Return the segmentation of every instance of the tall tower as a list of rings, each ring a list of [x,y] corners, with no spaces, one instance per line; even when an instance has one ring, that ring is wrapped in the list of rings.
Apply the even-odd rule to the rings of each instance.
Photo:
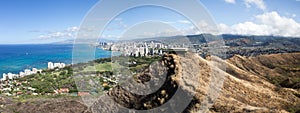
[[[145,49],[144,50],[145,56],[148,56],[149,52],[149,51],[146,41],[145,43]]]

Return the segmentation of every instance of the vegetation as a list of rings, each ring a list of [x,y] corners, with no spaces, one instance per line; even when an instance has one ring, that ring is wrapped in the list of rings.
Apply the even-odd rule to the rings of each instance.
[[[72,78],[73,71],[72,70],[71,66],[68,66],[68,67],[61,69],[50,70],[46,70],[41,74],[30,75],[22,78],[17,79],[18,82],[25,83],[25,82],[28,84],[23,84],[23,87],[31,87],[36,89],[35,93],[47,94],[48,93],[54,93],[54,90],[64,87],[68,87],[71,90],[76,90],[76,86],[74,81]]]
[[[124,70],[128,70],[131,72],[126,74],[132,75],[137,72],[143,70],[147,67],[153,62],[160,60],[159,56],[155,57],[118,57],[98,59],[87,63],[81,63],[70,66],[60,69],[57,68],[52,70],[43,70],[42,73],[31,75],[16,79],[13,85],[13,89],[9,93],[14,95],[21,99],[31,98],[34,97],[39,97],[52,98],[63,96],[69,96],[74,93],[80,92],[88,92],[91,94],[102,94],[103,91],[107,91],[114,86],[118,84],[118,80],[117,75],[121,75],[124,74]],[[61,94],[56,94],[55,90],[58,90],[62,88],[68,88],[68,94],[59,95]]]
[[[273,84],[279,87],[284,87],[289,88],[300,89],[300,80],[299,75],[298,75],[293,72],[296,72],[300,70],[300,66],[298,65],[291,65],[287,66],[277,65],[272,65],[273,68],[270,69],[275,69],[280,70],[281,74],[281,76],[271,76],[267,75],[266,78]]]

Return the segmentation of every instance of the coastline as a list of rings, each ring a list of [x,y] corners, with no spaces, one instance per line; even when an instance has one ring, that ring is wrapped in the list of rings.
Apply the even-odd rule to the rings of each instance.
[[[71,64],[66,65],[65,63],[58,63],[48,62],[48,66],[47,69],[39,69],[35,68],[29,69],[24,69],[24,71],[20,71],[19,73],[10,73],[12,72],[7,73],[3,73],[1,79],[0,77],[0,81],[12,80],[16,78],[22,78],[27,76],[36,74],[41,73],[46,70],[50,70],[58,68],[59,69],[66,68],[64,67],[71,66]]]
[[[59,62],[64,63],[67,65],[71,65],[72,63],[72,54],[73,44],[13,44],[9,45],[0,45],[0,50],[2,48],[8,48],[7,51],[1,51],[0,54],[0,78],[3,78],[2,74],[5,73],[18,73],[27,69],[37,68],[38,69],[47,69],[47,63],[50,62]],[[112,56],[112,52],[97,47],[96,52],[95,59],[104,58],[108,58]],[[84,46],[89,46],[87,45],[81,45]]]

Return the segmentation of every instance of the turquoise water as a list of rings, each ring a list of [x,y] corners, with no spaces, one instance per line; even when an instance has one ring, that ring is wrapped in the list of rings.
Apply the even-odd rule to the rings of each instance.
[[[52,62],[60,62],[68,64],[72,64],[72,57],[73,45],[62,45],[48,44],[44,44],[42,45],[0,45],[0,78],[2,78],[2,73],[9,73],[9,72],[17,74],[25,69],[29,69],[34,68],[43,69],[47,68],[47,63],[51,61]],[[111,53],[110,51],[106,51],[99,48],[98,47],[94,53],[95,53],[94,59],[95,58],[106,58],[111,57]],[[85,45],[81,45],[83,49],[84,48],[91,48],[92,46]],[[85,56],[85,53],[81,51],[81,55]]]

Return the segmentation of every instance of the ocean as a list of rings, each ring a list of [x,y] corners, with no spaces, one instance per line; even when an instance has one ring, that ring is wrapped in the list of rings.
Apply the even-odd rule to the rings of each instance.
[[[50,44],[37,44],[33,45],[0,45],[0,78],[2,78],[2,74],[11,72],[12,73],[17,74],[25,69],[33,69],[31,68],[45,69],[47,68],[48,62],[60,62],[68,64],[72,64],[72,57],[73,45],[69,44],[68,45]],[[100,58],[107,58],[111,57],[112,53],[113,52],[103,50],[99,48],[97,48],[95,52],[95,59]],[[83,48],[88,48],[88,45],[82,45],[80,46],[86,46]]]

